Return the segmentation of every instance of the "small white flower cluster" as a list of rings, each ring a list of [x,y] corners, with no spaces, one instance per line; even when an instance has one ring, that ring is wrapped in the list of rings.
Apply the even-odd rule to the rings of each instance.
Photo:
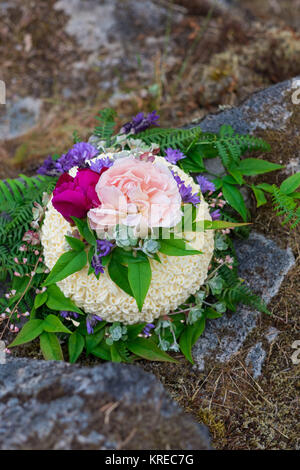
[[[58,283],[60,288],[66,296],[71,298],[77,306],[81,308],[87,313],[96,314],[110,322],[119,321],[125,324],[132,324],[145,321],[149,323],[163,315],[173,311],[191,295],[195,293],[205,281],[214,249],[214,233],[211,229],[205,232],[191,232],[183,234],[193,249],[200,250],[203,254],[188,256],[169,256],[159,253],[161,263],[151,259],[152,281],[141,312],[139,312],[135,299],[131,297],[119,288],[110,278],[106,270],[98,279],[93,275],[88,276],[88,266]],[[57,260],[65,251],[65,236],[71,227],[61,214],[55,210],[50,201],[49,202],[41,232],[41,240],[44,250],[45,265],[51,270]],[[165,164],[173,171],[188,185],[192,186],[193,193],[200,193],[200,188],[189,176],[176,166],[169,164],[163,157],[156,157],[155,161]],[[197,213],[197,221],[206,220],[211,220],[208,205],[202,197]],[[74,168],[69,172],[74,175]]]

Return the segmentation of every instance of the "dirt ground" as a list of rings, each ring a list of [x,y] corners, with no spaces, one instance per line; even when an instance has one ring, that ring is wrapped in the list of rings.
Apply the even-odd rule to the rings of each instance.
[[[212,10],[210,1],[180,0],[173,2],[175,7],[184,8],[181,21],[172,24],[172,2],[166,1],[170,14],[161,44],[153,48],[152,70],[145,76],[138,67],[124,71],[116,89],[99,87],[99,69],[89,69],[81,80],[71,72],[73,63],[84,59],[85,55],[74,38],[65,32],[68,16],[53,9],[54,1],[17,0],[3,13],[0,28],[1,79],[10,84],[8,94],[41,98],[43,106],[38,126],[29,133],[16,139],[4,141],[0,148],[0,178],[12,177],[21,172],[32,174],[48,153],[64,152],[72,142],[72,133],[75,128],[84,139],[89,134],[97,111],[113,102],[119,114],[119,123],[126,122],[135,112],[158,109],[163,126],[181,126],[223,107],[237,105],[252,92],[298,74],[300,50],[300,0],[246,1],[232,2],[238,6],[224,11],[218,6]],[[213,437],[213,445],[219,449],[300,449],[299,405],[300,377],[300,366],[292,363],[292,343],[300,337],[299,329],[300,293],[300,228],[291,232],[283,227],[268,204],[252,215],[255,219],[254,228],[275,240],[281,246],[291,246],[297,262],[285,279],[278,293],[269,306],[273,316],[262,316],[259,325],[250,335],[241,351],[227,364],[208,364],[206,370],[201,373],[181,357],[179,365],[150,363],[141,363],[142,367],[154,373],[170,392],[174,399],[198,420],[208,425]],[[299,129],[300,117],[295,115],[284,137],[277,131],[267,132],[262,135],[273,147],[268,157],[272,162],[287,163],[299,148],[299,136],[295,138],[295,129]],[[271,325],[281,331],[274,342],[262,341],[267,356],[261,377],[254,381],[245,364],[245,358],[250,348],[261,338]],[[36,345],[19,348],[15,354],[41,358]],[[137,51],[145,47],[142,32],[136,42]],[[271,175],[266,181],[278,183],[285,175]],[[66,85],[71,91],[68,97],[64,96]],[[83,363],[92,365],[93,361],[84,359]],[[171,48],[172,60],[168,60]]]

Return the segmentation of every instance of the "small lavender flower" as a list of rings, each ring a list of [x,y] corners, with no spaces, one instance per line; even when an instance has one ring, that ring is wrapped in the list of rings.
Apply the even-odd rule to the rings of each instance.
[[[57,168],[60,169],[61,173],[69,171],[72,167],[77,166],[80,168],[84,167],[87,160],[89,160],[96,156],[98,152],[96,148],[90,144],[83,142],[75,143],[72,148],[65,154],[60,157],[57,161]]]
[[[79,314],[75,312],[69,311],[61,311],[60,314],[63,318],[72,317],[76,319],[79,317]]]
[[[88,314],[86,320],[86,325],[88,334],[93,334],[95,325],[99,322],[103,320],[102,319],[100,316],[93,314]]]
[[[168,148],[165,152],[166,154],[165,158],[169,163],[173,164],[177,164],[178,161],[187,157],[180,151],[181,150]]]
[[[150,113],[149,112],[147,116],[142,112],[138,113],[135,117],[132,118],[132,121],[128,122],[122,126],[120,133],[125,134],[131,133],[136,134],[147,129],[149,127],[153,125],[158,125],[156,121],[159,119],[159,115],[157,115],[156,111],[154,111]]]
[[[111,242],[107,240],[97,240],[97,252],[100,257],[104,257],[108,255],[112,250],[115,245]]]
[[[213,221],[218,220],[220,219],[221,215],[220,210],[218,209],[210,213],[211,217]]]
[[[45,160],[42,165],[38,168],[37,173],[41,175],[53,176],[57,176],[61,174],[61,172],[59,168],[58,169],[57,161],[53,160],[53,158],[49,155]]]
[[[202,175],[198,175],[196,178],[197,181],[200,187],[202,193],[204,193],[210,191],[212,192],[215,191],[215,184],[210,181],[203,176]]]
[[[183,184],[182,183],[179,187],[179,191],[183,202],[186,203],[190,203],[194,205],[195,206],[200,203],[200,197],[196,194],[192,194],[192,187],[190,186],[186,186]]]
[[[104,273],[104,266],[103,268],[101,257],[97,255],[94,255],[91,262],[91,266],[94,270],[96,276],[100,274],[100,273]]]
[[[104,158],[102,158],[95,161],[92,161],[90,164],[90,169],[98,173],[102,173],[101,172],[104,168],[108,168],[112,166],[114,162],[113,160],[112,160],[108,157]]]
[[[146,325],[143,330],[143,334],[147,336],[148,338],[151,334],[151,329],[155,328],[155,325],[150,323]]]

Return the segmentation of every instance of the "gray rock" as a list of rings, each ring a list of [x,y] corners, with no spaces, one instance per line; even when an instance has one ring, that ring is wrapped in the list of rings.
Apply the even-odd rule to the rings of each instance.
[[[261,374],[262,372],[262,367],[266,356],[266,352],[262,347],[262,343],[258,342],[251,348],[246,357],[246,358],[245,362],[247,366],[251,366],[252,370],[252,374],[254,378],[258,378]]]
[[[5,106],[1,105],[0,126],[0,140],[9,140],[21,136],[36,126],[40,113],[41,105],[42,101],[29,96],[24,98],[16,98],[13,100],[8,100]]]
[[[268,303],[277,293],[286,274],[295,262],[291,249],[284,250],[278,247],[276,243],[260,234],[252,232],[248,240],[240,240],[235,243],[236,250],[239,263],[239,276],[244,279],[254,292],[262,297],[264,301]],[[196,365],[200,370],[204,370],[205,366],[205,362],[213,359],[222,362],[226,362],[240,349],[248,335],[255,327],[259,313],[251,308],[243,306],[238,308],[237,312],[232,314],[226,314],[222,318],[208,322],[206,330],[195,345],[193,349],[193,355]]]
[[[287,121],[292,114],[290,107],[292,103],[292,96],[296,89],[300,88],[299,85],[300,76],[293,79],[282,82],[253,94],[239,106],[214,114],[209,115],[197,122],[194,122],[190,127],[200,126],[203,131],[208,132],[218,132],[222,124],[229,124],[234,128],[236,132],[243,134],[252,133],[256,130],[263,129],[284,129]]]
[[[265,336],[268,342],[270,343],[274,342],[277,337],[280,333],[280,331],[276,328],[271,326],[267,331],[265,334]]]
[[[60,362],[50,362],[8,357],[6,364],[0,365],[0,449],[137,449],[210,449],[210,443],[206,427],[196,423],[173,402],[153,375],[146,372],[137,366],[112,363],[107,363],[91,368],[85,368]]]

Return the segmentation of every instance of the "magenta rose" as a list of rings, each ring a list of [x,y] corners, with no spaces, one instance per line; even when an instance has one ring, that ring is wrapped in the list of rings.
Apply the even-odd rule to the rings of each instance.
[[[99,206],[100,202],[95,190],[95,187],[101,175],[89,169],[80,169],[77,173],[75,178],[66,173],[60,176],[53,193],[52,203],[55,209],[62,214],[65,219],[72,224],[72,216],[79,218],[85,218],[89,210]]]

